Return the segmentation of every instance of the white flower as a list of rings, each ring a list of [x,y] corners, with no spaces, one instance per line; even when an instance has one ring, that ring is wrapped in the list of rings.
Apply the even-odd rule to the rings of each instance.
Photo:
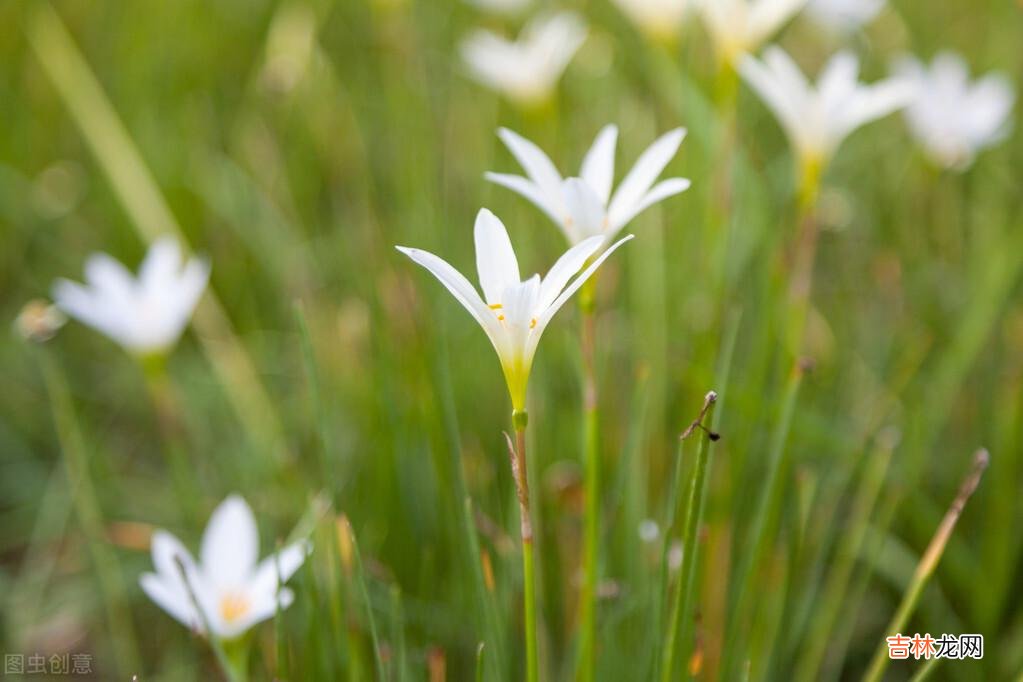
[[[642,31],[656,40],[670,41],[676,37],[686,14],[692,4],[692,0],[613,0],[615,5]]]
[[[885,0],[809,0],[806,9],[807,16],[819,25],[833,31],[846,32],[858,29],[873,20],[880,12],[885,5]]]
[[[258,530],[251,509],[240,496],[232,495],[222,502],[213,513],[203,535],[198,564],[176,537],[162,530],[155,532],[150,543],[155,572],[141,575],[140,584],[147,596],[174,618],[196,632],[205,633],[204,622],[208,624],[214,636],[221,639],[234,639],[256,624],[269,618],[292,603],[294,596],[290,589],[281,587],[300,567],[312,547],[305,541],[290,545],[277,554],[257,563],[259,550]],[[196,602],[201,606],[202,614],[195,608]]]
[[[827,162],[845,138],[862,125],[882,117],[908,104],[914,93],[914,87],[905,80],[892,78],[868,86],[858,82],[859,66],[857,58],[849,52],[837,53],[824,67],[815,86],[809,83],[790,57],[780,48],[772,46],[766,50],[762,62],[750,56],[744,56],[739,65],[740,73],[773,112],[790,139],[804,169],[818,167]]]
[[[703,0],[700,6],[705,24],[721,61],[732,65],[744,52],[753,53],[802,8],[807,0]]]
[[[660,530],[656,521],[648,518],[641,521],[638,526],[638,534],[641,540],[645,543],[651,543],[657,540],[659,536]]]
[[[478,275],[483,294],[482,299],[470,282],[443,259],[423,250],[398,246],[397,249],[431,272],[470,313],[486,332],[499,357],[515,410],[524,410],[527,383],[539,339],[554,315],[618,246],[632,238],[631,234],[620,240],[602,253],[570,284],[571,279],[604,244],[603,236],[592,237],[574,246],[559,258],[544,278],[537,274],[522,282],[516,256],[504,225],[496,216],[486,209],[481,209],[475,223],[474,234]]]
[[[579,177],[563,178],[545,153],[533,143],[508,129],[499,129],[498,135],[519,162],[528,177],[487,172],[485,177],[520,194],[545,212],[562,230],[572,245],[596,235],[602,235],[608,242],[630,221],[649,206],[685,190],[690,186],[690,181],[683,178],[672,178],[653,184],[675,154],[686,133],[685,129],[678,128],[661,136],[642,154],[612,196],[611,190],[614,178],[614,157],[618,131],[616,126],[608,125],[601,130],[582,163]]]
[[[142,355],[164,352],[170,348],[179,338],[208,282],[209,264],[203,259],[191,258],[184,265],[177,241],[169,237],[160,239],[151,246],[136,278],[119,262],[108,255],[100,253],[90,256],[85,265],[86,286],[62,279],[54,284],[52,293],[56,304],[62,311],[108,336],[131,352]]]
[[[895,69],[897,75],[917,84],[917,95],[904,112],[911,131],[935,163],[946,168],[963,169],[971,165],[977,153],[1001,141],[1009,132],[1015,93],[1010,81],[1004,75],[991,73],[971,83],[967,65],[961,57],[944,51],[936,56],[929,67],[910,57],[905,57],[898,62]]]
[[[523,106],[535,106],[544,102],[549,98],[557,82],[586,37],[587,29],[581,18],[573,12],[562,12],[552,16],[534,20],[524,28],[517,41],[510,41],[489,31],[480,29],[471,34],[461,45],[462,56],[471,73],[477,80]]]

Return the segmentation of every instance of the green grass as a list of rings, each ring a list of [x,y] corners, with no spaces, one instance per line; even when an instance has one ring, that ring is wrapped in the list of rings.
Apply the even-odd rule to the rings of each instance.
[[[483,333],[438,284],[392,248],[405,243],[436,252],[467,273],[473,272],[472,219],[486,205],[506,222],[525,272],[546,270],[563,248],[561,235],[533,206],[482,179],[483,171],[517,168],[494,133],[503,124],[538,142],[562,169],[575,168],[601,125],[619,123],[618,176],[657,135],[680,124],[690,132],[665,174],[690,177],[693,188],[643,214],[628,227],[637,236],[602,267],[595,297],[596,457],[585,453],[579,306],[567,305],[545,334],[530,380],[529,471],[535,535],[540,679],[572,680],[580,668],[579,603],[587,522],[587,460],[599,462],[594,669],[597,680],[656,679],[669,625],[679,613],[673,668],[707,679],[835,680],[861,678],[897,613],[906,633],[983,633],[984,661],[889,664],[885,679],[1014,680],[1023,672],[1021,396],[1023,392],[1023,139],[1017,132],[961,175],[930,169],[896,115],[864,128],[845,143],[821,181],[819,239],[804,349],[814,369],[793,379],[787,263],[799,232],[792,163],[783,134],[756,97],[740,84],[732,137],[707,40],[695,23],[671,51],[647,44],[608,2],[577,3],[592,31],[547,109],[525,115],[464,77],[454,45],[483,18],[468,5],[420,0],[0,3],[0,312],[8,323],[59,276],[78,278],[87,253],[102,249],[135,267],[153,235],[175,231],[213,262],[211,290],[158,383],[110,341],[74,322],[40,349],[9,333],[0,338],[0,648],[5,653],[91,652],[98,679],[213,680],[217,657],[143,595],[136,579],[150,567],[146,533],[166,527],[195,551],[208,513],[230,492],[241,492],[260,518],[264,555],[295,533],[313,538],[314,554],[292,580],[296,603],[251,633],[254,680],[425,679],[443,669],[448,679],[522,680],[525,672],[518,507],[504,439],[510,409],[499,365]],[[960,50],[976,70],[1003,69],[1020,82],[1019,6],[1008,2],[891,0],[895,8],[852,40],[873,80],[900,51]],[[990,466],[923,584],[913,576],[980,446],[991,451]],[[705,460],[676,443],[712,388],[721,396],[712,427],[722,435]],[[778,39],[812,73],[837,45],[798,18]],[[676,573],[663,568],[664,544],[682,538],[695,563]],[[649,517],[661,526],[656,543],[640,539],[637,525]],[[690,499],[690,480],[706,491]]]

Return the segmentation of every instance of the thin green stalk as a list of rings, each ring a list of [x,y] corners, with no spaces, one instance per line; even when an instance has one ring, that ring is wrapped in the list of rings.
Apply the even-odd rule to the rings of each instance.
[[[196,495],[193,474],[194,469],[188,459],[181,402],[167,372],[166,356],[152,356],[140,359],[146,386],[156,417],[160,435],[163,441],[162,451],[171,474],[172,483],[177,497],[185,507],[187,519],[197,526],[202,518],[201,501],[200,496]]]
[[[718,435],[703,425],[704,420],[712,417],[717,394],[712,391],[707,394],[700,415],[680,437],[684,441],[697,430],[703,431],[690,484],[683,536],[683,560],[679,582],[676,589],[672,612],[663,646],[661,673],[661,682],[669,682],[675,678],[674,671],[677,651],[680,644],[679,632],[682,619],[687,617],[691,605],[697,559],[697,536],[703,514],[706,495],[706,477],[709,455],[709,444],[718,439]],[[681,461],[676,466],[681,470]]]
[[[187,594],[194,610],[198,616],[203,631],[220,668],[228,682],[244,682],[247,678],[247,668],[237,669],[237,646],[230,656],[222,641],[213,634],[207,614],[197,598],[186,567],[180,556],[174,556],[174,562],[178,570]]]
[[[404,682],[408,679],[407,660],[407,651],[403,623],[404,619],[402,603],[401,588],[396,584],[391,586],[392,638],[395,644],[396,656],[394,663],[396,670],[392,678],[400,682]]]
[[[974,455],[972,468],[963,482],[957,495],[920,560],[909,585],[895,614],[885,630],[885,636],[902,632],[909,620],[929,579],[936,569],[957,522],[967,502],[977,487],[990,459],[988,451],[980,448]],[[864,677],[864,682],[879,682],[882,678],[889,661],[887,641],[882,637],[869,668]]]
[[[807,631],[815,636],[806,638],[804,652],[797,666],[795,679],[807,682],[818,679],[821,662],[832,644],[831,633],[841,613],[842,604],[849,593],[849,584],[857,558],[860,554],[870,523],[870,518],[883,486],[897,439],[889,431],[880,435],[867,463],[853,503],[848,526],[849,530],[843,534],[822,594],[818,601],[820,605]]]
[[[751,528],[737,575],[737,588],[729,600],[729,613],[723,660],[727,667],[729,661],[736,660],[735,653],[743,626],[740,622],[740,612],[751,589],[755,566],[760,565],[767,538],[768,519],[779,505],[784,480],[780,473],[784,468],[786,447],[805,368],[798,364],[790,374],[782,399],[782,407],[778,422],[772,436],[768,462]]]
[[[341,522],[345,525],[348,537],[351,544],[352,555],[354,562],[355,573],[359,591],[365,606],[370,633],[376,667],[376,678],[381,681],[385,679],[385,672],[376,621],[373,606],[371,601],[365,576],[364,566],[356,538],[347,519],[343,518]]]
[[[807,161],[802,165],[801,178],[797,200],[797,222],[798,232],[789,279],[788,301],[789,309],[787,333],[790,347],[794,356],[799,357],[804,351],[804,337],[807,320],[810,312],[813,277],[819,234],[819,224],[816,214],[816,204],[821,168],[818,162]]]
[[[600,500],[600,479],[599,422],[595,358],[596,329],[594,276],[584,285],[580,298],[582,325],[581,342],[583,373],[583,426],[585,490],[583,577],[579,607],[579,632],[580,636],[578,681],[593,682],[595,666],[595,648],[596,626],[595,622],[598,561]]]
[[[458,524],[465,541],[463,552],[476,597],[476,603],[482,607],[482,617],[477,616],[477,625],[485,630],[489,651],[485,662],[493,677],[498,680],[503,674],[504,646],[502,626],[498,613],[495,596],[487,587],[480,558],[481,554],[472,508],[464,473],[458,426],[450,377],[450,364],[447,344],[440,344],[438,353],[442,356],[437,364],[437,376],[435,382],[451,461],[452,478],[457,506]]]
[[[57,436],[63,454],[70,496],[78,521],[81,525],[96,574],[119,666],[124,676],[141,672],[139,651],[127,602],[127,592],[117,559],[105,540],[102,511],[91,475],[85,443],[77,420],[68,385],[56,362],[41,348],[37,355],[50,402]]]
[[[525,439],[525,430],[528,419],[527,413],[521,409],[513,413],[513,423],[515,427],[515,443],[505,434],[510,456],[512,471],[515,481],[520,513],[520,529],[523,557],[524,603],[524,633],[526,653],[527,682],[537,682],[539,678],[538,672],[537,625],[534,556],[534,540],[531,520]]]

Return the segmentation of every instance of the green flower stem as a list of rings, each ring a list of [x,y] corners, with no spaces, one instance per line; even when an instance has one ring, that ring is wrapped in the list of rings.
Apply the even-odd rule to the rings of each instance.
[[[537,630],[534,558],[534,542],[530,510],[525,441],[525,428],[528,421],[527,412],[517,409],[513,414],[513,423],[515,427],[515,444],[506,433],[507,442],[520,510],[520,525],[523,559],[524,603],[524,630],[527,661],[527,682],[537,682],[539,678],[538,673]]]
[[[884,633],[868,670],[864,677],[864,682],[879,682],[882,678],[889,661],[887,642],[885,637],[902,631],[910,618],[929,579],[936,569],[957,522],[967,502],[977,487],[984,471],[988,466],[990,457],[986,450],[980,449],[974,455],[973,467],[963,482],[957,495],[942,521],[918,564],[910,583],[896,612]]]
[[[38,349],[37,356],[50,402],[58,440],[63,453],[70,495],[75,513],[83,532],[96,574],[119,665],[123,677],[141,672],[139,652],[127,602],[127,592],[117,559],[106,542],[102,513],[91,474],[84,440],[75,413],[68,384],[57,364],[44,349]]]
[[[681,436],[683,441],[699,429],[703,432],[690,484],[683,536],[683,559],[680,578],[676,591],[662,653],[661,682],[669,682],[675,678],[676,653],[680,645],[684,646],[679,635],[681,621],[690,610],[696,570],[697,536],[703,514],[706,495],[706,475],[709,456],[709,445],[719,437],[703,424],[704,420],[711,420],[718,395],[712,391],[707,394],[704,405],[699,416]],[[675,465],[681,470],[681,461]]]
[[[159,432],[163,442],[162,450],[171,475],[171,479],[178,498],[185,507],[186,515],[192,525],[199,525],[202,518],[202,510],[200,504],[200,496],[195,494],[194,471],[189,460],[184,425],[184,412],[181,406],[181,401],[167,371],[166,355],[153,355],[140,358],[139,361],[144,373],[146,386],[156,416]]]
[[[746,626],[742,621],[740,611],[748,605],[747,601],[752,589],[754,570],[761,562],[767,543],[769,523],[769,518],[776,518],[781,504],[784,479],[782,474],[786,461],[786,447],[805,368],[800,362],[796,364],[789,376],[781,402],[782,406],[777,425],[772,434],[766,472],[745,549],[737,571],[734,591],[729,600],[727,632],[722,660],[725,666],[733,666],[740,662],[741,638]],[[726,668],[726,678],[737,675],[734,667]]]
[[[199,618],[200,624],[216,660],[227,682],[245,682],[247,678],[247,663],[244,669],[239,670],[239,649],[243,648],[247,653],[247,645],[241,646],[246,641],[244,637],[234,642],[223,641],[212,633],[208,616],[206,612],[199,602],[184,564],[180,556],[175,556],[174,561],[190,601]],[[227,648],[229,644],[232,650],[229,656]]]
[[[790,272],[788,293],[789,313],[788,339],[793,355],[799,357],[804,349],[804,335],[811,302],[812,281],[819,235],[819,225],[816,214],[816,206],[822,168],[820,160],[808,159],[801,164],[800,179],[797,201],[797,225],[798,233]]]
[[[598,558],[598,532],[600,508],[600,482],[599,423],[597,389],[594,360],[596,336],[595,301],[595,276],[585,284],[580,293],[580,306],[582,317],[581,347],[583,371],[583,427],[585,490],[584,546],[583,553],[583,578],[579,601],[579,625],[580,631],[578,681],[590,682],[594,679],[596,627],[595,623]]]

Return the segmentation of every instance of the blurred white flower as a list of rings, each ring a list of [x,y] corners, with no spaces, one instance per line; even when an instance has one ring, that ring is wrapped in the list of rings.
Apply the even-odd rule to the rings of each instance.
[[[742,54],[754,52],[802,8],[807,0],[702,0],[700,7],[704,21],[722,63],[734,64]]]
[[[519,162],[528,177],[488,172],[485,177],[520,194],[545,212],[564,233],[571,244],[577,244],[597,234],[611,240],[633,218],[650,206],[687,189],[691,181],[683,178],[672,178],[653,184],[675,154],[686,133],[686,129],[678,128],[661,136],[643,153],[612,195],[611,191],[614,178],[614,160],[618,131],[616,126],[608,125],[601,130],[582,163],[579,177],[562,178],[550,159],[538,146],[508,129],[499,129],[498,135]]]
[[[549,99],[557,82],[586,37],[587,29],[581,18],[573,12],[562,12],[552,16],[536,19],[526,26],[516,41],[510,41],[487,30],[478,29],[463,42],[461,48],[462,57],[474,78],[523,106],[537,106]]]
[[[474,234],[478,274],[483,294],[482,298],[468,280],[444,260],[428,252],[398,245],[397,249],[431,272],[470,313],[486,332],[499,357],[515,410],[524,410],[528,378],[539,339],[553,316],[618,246],[630,239],[631,235],[620,240],[593,261],[573,282],[569,282],[604,244],[603,236],[593,237],[570,248],[553,266],[543,280],[538,274],[524,281],[520,279],[519,265],[505,227],[495,215],[486,209],[480,209],[475,223]]]
[[[659,536],[660,529],[657,522],[652,519],[644,519],[639,523],[638,530],[638,534],[641,540],[646,543],[653,543]]]
[[[680,30],[684,17],[693,4],[693,0],[613,0],[614,4],[644,33],[655,40],[668,42],[674,39]]]
[[[198,564],[176,537],[160,529],[152,536],[151,551],[155,572],[142,575],[139,583],[147,596],[174,618],[194,631],[205,634],[204,622],[208,624],[213,636],[222,639],[235,639],[254,625],[273,616],[278,609],[284,609],[292,603],[294,596],[291,590],[279,586],[295,573],[311,550],[311,545],[304,541],[290,545],[278,553],[257,563],[259,552],[258,529],[250,507],[240,496],[232,495],[222,502],[213,513],[203,535]],[[196,608],[196,603],[202,608],[201,614]]]
[[[56,304],[63,312],[103,333],[131,352],[142,355],[165,352],[176,342],[187,323],[208,282],[209,264],[204,259],[192,258],[183,264],[180,248],[174,238],[166,237],[155,242],[150,248],[136,279],[122,264],[106,254],[99,253],[89,257],[85,265],[86,286],[62,279],[54,284],[52,293]]]
[[[1015,100],[1015,91],[1010,81],[1004,75],[992,73],[971,82],[968,67],[961,57],[952,53],[944,52],[936,55],[929,67],[911,57],[901,58],[894,67],[896,75],[917,84],[917,95],[904,112],[911,131],[934,162],[943,167],[963,170],[972,164],[978,152],[999,142],[1007,135],[1011,127],[1011,115]]]
[[[837,53],[824,67],[815,86],[808,81],[790,57],[780,48],[773,46],[766,49],[763,62],[747,55],[740,62],[739,68],[741,75],[772,111],[787,134],[800,162],[803,172],[814,172],[826,164],[843,140],[857,128],[906,106],[914,95],[915,87],[904,79],[890,78],[871,85],[861,84],[858,79],[859,65],[857,58],[849,52]]]
[[[495,14],[509,16],[513,16],[522,12],[531,4],[531,0],[464,0],[469,4],[474,6],[483,11]]]
[[[671,543],[668,555],[668,563],[669,569],[673,572],[677,571],[681,567],[684,556],[684,549],[681,541],[676,540]]]
[[[880,12],[885,5],[885,0],[808,0],[806,11],[807,16],[820,26],[833,31],[846,32],[858,29],[873,20]]]

